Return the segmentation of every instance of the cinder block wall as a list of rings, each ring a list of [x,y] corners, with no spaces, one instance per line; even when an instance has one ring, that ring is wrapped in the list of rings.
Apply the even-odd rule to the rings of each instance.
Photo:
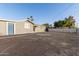
[[[54,31],[55,32],[76,32],[76,29],[61,29],[57,28],[59,29],[49,29],[50,32]]]

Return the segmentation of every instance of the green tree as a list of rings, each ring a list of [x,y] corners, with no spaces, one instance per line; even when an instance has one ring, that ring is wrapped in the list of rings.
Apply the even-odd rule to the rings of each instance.
[[[74,28],[75,26],[75,20],[73,16],[69,16],[68,18],[65,18],[66,23],[64,25],[65,27]]]
[[[41,25],[48,27],[49,27],[49,24],[47,23]]]
[[[55,28],[58,27],[63,27],[64,21],[65,20],[59,20],[58,22],[54,22],[54,26]]]
[[[59,27],[63,27],[64,22],[62,21],[64,20],[60,20],[59,19],[58,24]]]
[[[52,28],[52,24],[46,23],[45,23],[41,25],[45,26],[49,28]]]
[[[58,27],[64,28],[62,27],[74,28],[75,26],[75,20],[73,16],[68,16],[70,17],[63,19],[65,20],[61,20],[54,22],[54,26],[55,28]]]
[[[58,22],[57,23],[55,20],[54,25],[55,28],[59,27]]]
[[[49,24],[49,28],[52,28],[52,24]]]

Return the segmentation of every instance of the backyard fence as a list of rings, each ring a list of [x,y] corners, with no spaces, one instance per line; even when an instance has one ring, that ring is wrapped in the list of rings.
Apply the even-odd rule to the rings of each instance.
[[[55,32],[77,32],[78,31],[79,33],[79,30],[75,29],[62,29],[56,28],[58,29],[49,29],[50,32],[54,31]]]

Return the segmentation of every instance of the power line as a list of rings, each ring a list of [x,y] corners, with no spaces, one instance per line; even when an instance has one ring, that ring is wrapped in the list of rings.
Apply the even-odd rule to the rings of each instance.
[[[70,10],[70,6],[71,7],[75,4],[72,4],[70,5],[62,11],[57,14],[59,14],[58,18],[62,18],[61,17],[60,13],[61,14],[63,15],[69,8]],[[57,16],[56,15],[56,17],[57,17]]]
[[[68,6],[68,7],[63,10],[64,11],[60,13],[62,14],[68,10],[69,8],[70,10],[70,6],[71,7],[75,4],[72,4]]]

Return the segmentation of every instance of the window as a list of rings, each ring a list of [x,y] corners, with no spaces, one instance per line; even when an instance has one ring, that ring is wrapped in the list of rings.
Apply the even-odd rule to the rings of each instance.
[[[29,29],[30,28],[30,24],[25,22],[24,27],[24,28]]]

